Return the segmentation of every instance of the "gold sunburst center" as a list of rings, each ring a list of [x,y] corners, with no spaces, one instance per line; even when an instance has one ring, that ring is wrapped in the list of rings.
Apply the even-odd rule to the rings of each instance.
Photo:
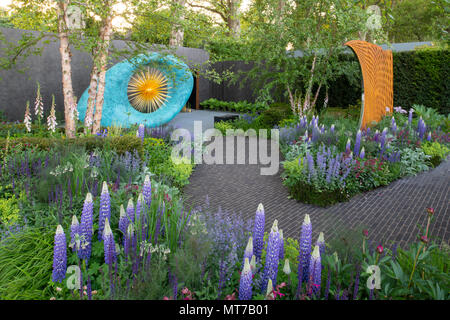
[[[169,88],[167,79],[161,71],[153,68],[148,68],[135,74],[130,80],[128,86],[128,94],[131,105],[137,110],[144,113],[149,113],[155,111],[161,107],[167,100],[169,98],[168,93]]]

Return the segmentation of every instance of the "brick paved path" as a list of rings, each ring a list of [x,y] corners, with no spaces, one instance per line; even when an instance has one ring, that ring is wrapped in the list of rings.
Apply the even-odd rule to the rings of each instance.
[[[281,168],[277,175],[269,176],[260,175],[260,165],[208,165],[202,164],[197,166],[190,179],[191,183],[184,188],[184,194],[187,204],[193,206],[204,205],[205,195],[208,195],[211,209],[216,210],[219,206],[226,211],[239,213],[246,218],[253,218],[258,204],[263,203],[266,215],[266,231],[269,231],[274,219],[278,220],[285,236],[298,239],[304,214],[309,213],[313,228],[313,235],[315,239],[320,231],[324,231],[326,239],[337,237],[344,232],[354,232],[366,227],[369,231],[369,239],[389,245],[393,241],[403,247],[408,243],[415,241],[420,230],[418,224],[426,227],[426,207],[435,207],[435,219],[430,228],[430,236],[439,242],[443,240],[448,244],[450,238],[449,219],[450,160],[448,160],[430,171],[396,181],[387,186],[353,197],[350,201],[325,208],[304,204],[288,198],[287,188],[283,186],[280,178]]]

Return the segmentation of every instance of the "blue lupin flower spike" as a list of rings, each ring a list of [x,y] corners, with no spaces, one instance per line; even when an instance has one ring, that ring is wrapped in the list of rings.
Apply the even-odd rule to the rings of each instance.
[[[67,263],[66,240],[65,234],[63,229],[61,225],[58,225],[56,231],[54,239],[54,248],[53,267],[52,278],[53,282],[61,282],[65,278]]]
[[[252,272],[250,267],[249,260],[248,258],[245,258],[244,262],[244,266],[241,274],[239,290],[239,300],[251,300],[252,296]]]
[[[88,261],[90,257],[91,251],[91,246],[93,230],[93,201],[91,193],[87,193],[87,195],[83,207],[83,211],[81,217],[80,227],[81,231],[80,244],[80,249],[78,253],[79,258]]]
[[[111,219],[111,204],[110,195],[109,195],[107,183],[104,181],[103,183],[102,190],[100,198],[99,221],[99,225],[98,240],[100,241],[102,240],[102,236],[104,229],[105,218]]]
[[[258,206],[255,217],[255,221],[253,234],[254,248],[254,254],[256,257],[257,261],[260,261],[264,242],[263,238],[264,236],[265,216],[263,204],[262,206],[261,202]]]

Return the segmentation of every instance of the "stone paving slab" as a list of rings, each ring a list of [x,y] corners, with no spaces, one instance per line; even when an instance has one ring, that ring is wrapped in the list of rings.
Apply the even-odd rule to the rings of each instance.
[[[350,201],[323,208],[298,202],[293,199],[288,199],[288,189],[282,185],[280,173],[272,176],[260,176],[261,165],[198,165],[190,178],[190,184],[183,189],[186,205],[196,206],[204,204],[205,196],[208,195],[211,209],[216,211],[219,206],[225,211],[239,213],[245,218],[253,219],[258,204],[263,203],[266,215],[266,231],[269,231],[274,219],[278,219],[279,225],[286,237],[299,238],[301,224],[306,213],[310,215],[313,228],[313,237],[317,237],[320,231],[324,231],[326,239],[338,237],[344,232],[359,232],[363,228],[369,229],[369,240],[389,246],[394,240],[401,248],[416,240],[420,230],[418,225],[425,227],[427,220],[426,207],[435,208],[435,216],[430,228],[429,236],[439,243],[442,241],[448,244],[450,237],[449,221],[450,161],[446,160],[438,167],[418,175],[397,180],[388,186],[376,189],[353,197]]]

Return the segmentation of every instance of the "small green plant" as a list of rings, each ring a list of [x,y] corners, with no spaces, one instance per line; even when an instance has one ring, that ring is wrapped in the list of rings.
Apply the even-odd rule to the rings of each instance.
[[[234,129],[234,127],[232,123],[228,121],[219,121],[221,122],[216,122],[214,125],[214,127],[220,131],[223,135],[226,135],[226,131],[230,129]]]
[[[423,152],[428,156],[430,156],[430,161],[433,165],[434,167],[438,166],[441,162],[441,161],[445,159],[448,154],[449,154],[450,150],[447,146],[436,141],[437,142],[427,142],[423,144],[422,145]]]
[[[11,185],[5,186],[0,186],[0,195],[1,193],[0,202],[0,226],[4,226],[7,228],[15,224],[19,219],[19,212],[20,212],[18,204],[18,200],[15,195],[9,192]]]

